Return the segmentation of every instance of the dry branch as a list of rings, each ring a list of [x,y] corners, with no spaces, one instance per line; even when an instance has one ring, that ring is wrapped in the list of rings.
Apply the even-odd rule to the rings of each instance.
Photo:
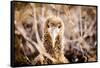
[[[42,46],[33,41],[29,38],[26,36],[25,32],[22,32],[24,31],[20,29],[22,28],[17,27],[16,26],[18,33],[19,31],[22,36],[23,38],[24,36],[24,39],[33,45],[35,46],[33,47],[37,47],[36,48],[39,52],[41,55],[45,56],[54,62],[57,61],[55,59],[51,57],[48,53],[45,52]]]

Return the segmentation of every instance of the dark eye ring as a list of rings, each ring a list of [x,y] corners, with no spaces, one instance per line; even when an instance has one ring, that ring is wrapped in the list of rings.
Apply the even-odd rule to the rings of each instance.
[[[58,27],[59,28],[61,28],[60,24]]]
[[[49,24],[47,26],[49,29]]]

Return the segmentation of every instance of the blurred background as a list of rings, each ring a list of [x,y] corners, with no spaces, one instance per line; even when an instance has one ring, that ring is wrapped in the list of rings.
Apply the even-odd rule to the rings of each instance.
[[[48,17],[53,16],[57,16],[61,18],[64,24],[64,44],[63,42],[64,50],[64,56],[68,59],[69,63],[82,62],[89,62],[96,61],[97,54],[96,49],[97,51],[97,20],[96,16],[97,12],[97,7],[95,6],[90,6],[72,5],[68,4],[64,5],[56,4],[33,3],[21,2],[15,2],[14,4],[15,20],[14,18],[15,30],[15,42],[16,62],[15,64],[23,64],[21,65],[27,64],[25,65],[30,64],[27,60],[26,58],[25,60],[25,55],[30,59],[28,60],[33,60],[32,63],[34,60],[34,58],[36,58],[39,54],[36,48],[35,48],[31,45],[25,42],[25,39],[23,43],[22,35],[19,34],[21,33],[18,33],[17,27],[20,27],[20,29],[23,29],[23,33],[27,34],[27,38],[28,37],[33,41],[37,43],[37,38],[35,32],[37,31],[39,35],[41,41],[43,42],[43,27],[45,22]],[[29,30],[29,27],[32,27],[31,32],[27,32],[27,27]],[[21,49],[21,45],[27,45],[26,47],[22,47]],[[32,24],[33,24],[33,26],[29,26]],[[37,26],[37,30],[36,28]],[[27,26],[24,26],[25,25]],[[30,49],[27,49],[28,48]],[[25,51],[25,54],[24,53]]]

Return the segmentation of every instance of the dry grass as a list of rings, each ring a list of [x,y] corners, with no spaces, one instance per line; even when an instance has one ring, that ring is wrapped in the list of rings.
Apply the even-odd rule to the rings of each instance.
[[[34,65],[45,64],[49,64],[44,62],[45,57],[47,58],[54,63],[58,61],[52,57],[51,56],[51,55],[47,53],[43,44],[43,31],[44,23],[49,16],[57,16],[61,18],[63,20],[64,24],[64,38],[63,42],[64,50],[64,57],[65,55],[67,62],[65,63],[81,62],[96,61],[96,53],[97,39],[96,28],[97,30],[96,21],[96,7],[80,6],[62,5],[46,4],[42,4],[36,3],[38,4],[31,3],[27,3],[15,2],[14,7],[15,5],[15,18],[14,22],[15,26],[15,46],[16,54],[15,52],[16,57],[15,62],[16,65]],[[30,24],[32,25],[29,30],[29,31],[25,28],[28,28],[23,26],[25,24]]]

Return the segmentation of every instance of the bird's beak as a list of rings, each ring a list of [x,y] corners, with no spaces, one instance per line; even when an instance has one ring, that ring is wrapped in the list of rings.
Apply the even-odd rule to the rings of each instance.
[[[53,48],[55,44],[54,45],[55,41],[55,39],[59,31],[59,29],[55,27],[51,27],[53,28],[49,28],[49,32],[52,38],[53,44]]]

